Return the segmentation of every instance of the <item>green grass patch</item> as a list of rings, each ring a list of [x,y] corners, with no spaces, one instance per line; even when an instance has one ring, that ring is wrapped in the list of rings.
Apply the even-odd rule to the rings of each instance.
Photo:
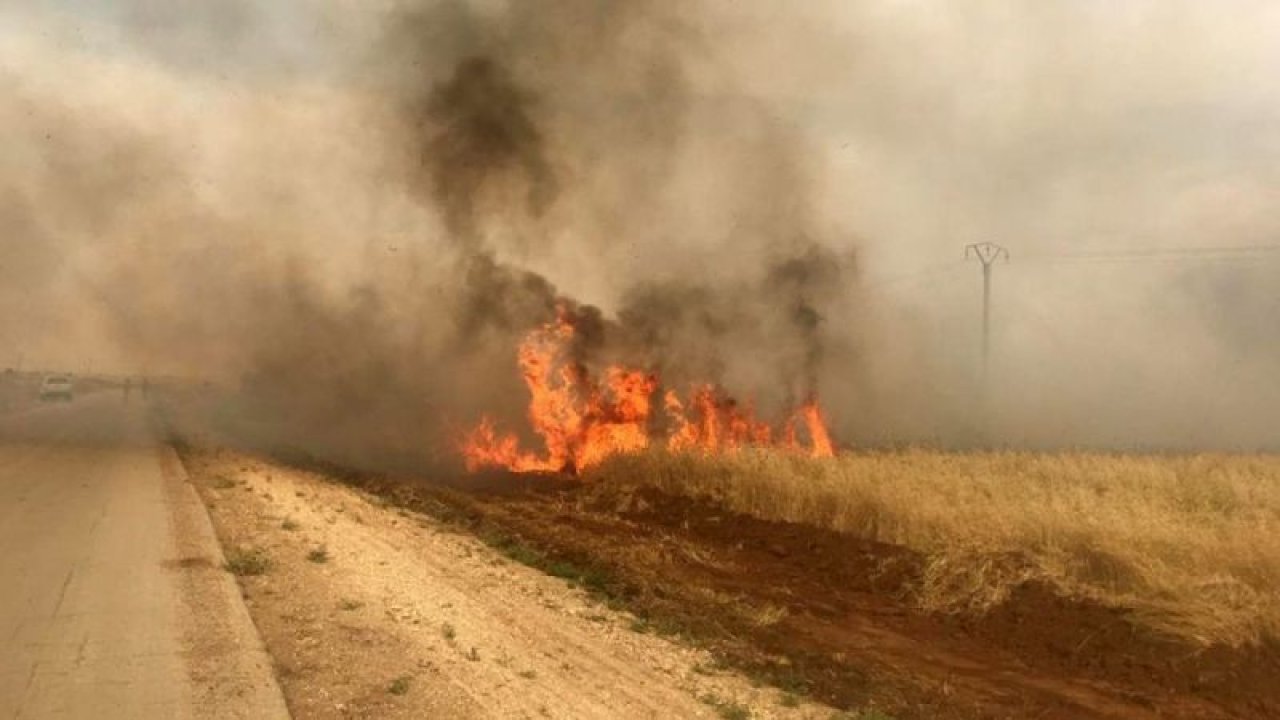
[[[237,576],[259,576],[267,573],[271,568],[271,559],[259,548],[234,548],[227,553],[224,569]]]
[[[404,695],[408,693],[411,683],[411,678],[408,676],[401,676],[394,679],[388,687],[388,693],[394,695]]]
[[[719,717],[725,720],[749,720],[752,716],[751,711],[745,706],[734,701],[724,699],[714,694],[707,694],[698,699],[703,703],[714,709]]]
[[[563,579],[607,601],[615,599],[612,578],[608,573],[598,568],[550,556],[544,552],[510,535],[494,531],[487,531],[478,536],[484,543],[512,561],[534,568],[554,577]]]

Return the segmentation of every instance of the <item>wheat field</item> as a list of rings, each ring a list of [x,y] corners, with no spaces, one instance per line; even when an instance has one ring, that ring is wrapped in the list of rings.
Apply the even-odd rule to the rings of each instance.
[[[1211,454],[1171,456],[1089,453],[951,452],[908,450],[843,454],[825,461],[780,451],[745,451],[719,456],[657,452],[615,456],[589,472],[586,479],[606,484],[651,486],[681,496],[712,496],[733,510],[762,518],[807,524],[910,548],[924,556],[924,569],[916,599],[927,609],[946,612],[980,612],[1002,602],[1021,582],[1044,581],[1062,594],[1127,609],[1139,624],[1201,644],[1247,645],[1280,635],[1280,456]]]

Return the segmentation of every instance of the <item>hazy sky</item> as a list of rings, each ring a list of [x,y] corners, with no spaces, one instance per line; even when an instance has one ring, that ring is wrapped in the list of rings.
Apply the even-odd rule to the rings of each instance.
[[[964,244],[989,240],[1008,247],[1012,261],[996,269],[995,374],[1014,402],[1013,425],[1051,416],[1063,428],[1081,433],[1102,414],[1116,418],[1098,433],[1133,430],[1135,413],[1161,417],[1133,441],[1199,437],[1205,426],[1235,416],[1248,443],[1270,437],[1258,427],[1279,419],[1277,390],[1280,252],[1261,249],[1212,253],[1206,249],[1280,245],[1280,4],[1263,0],[979,0],[949,3],[905,0],[810,0],[804,3],[708,1],[691,21],[687,75],[701,117],[762,115],[801,138],[814,171],[820,224],[832,246],[859,250],[869,313],[882,313],[913,338],[910,352],[928,360],[902,382],[929,389],[921,403],[963,407],[955,383],[976,374],[979,272],[961,262]],[[301,179],[287,171],[291,157],[325,156],[334,168],[376,179],[377,169],[354,140],[317,136],[369,89],[371,49],[382,35],[386,2],[201,0],[11,0],[0,3],[0,75],[26,98],[0,102],[0,121],[13,125],[4,169],[35,193],[42,123],[23,102],[96,126],[137,126],[155,135],[181,164],[195,195],[217,209],[279,192],[287,209],[262,216],[324,218],[331,235],[308,246],[341,271],[355,252],[340,240],[350,231],[403,236],[422,219],[394,189],[378,199],[379,220],[368,220],[369,204],[320,172]],[[57,256],[31,251],[32,268],[91,262],[104,248],[65,240],[82,231],[40,221],[34,243],[63,243]],[[610,304],[611,277],[588,278],[552,253],[539,269],[589,301]],[[35,315],[52,319],[81,314],[70,294],[39,293]],[[31,339],[31,325],[9,321],[29,353],[57,363],[60,343]],[[83,277],[51,271],[47,287],[84,286]],[[233,161],[245,152],[278,159],[251,169]],[[474,3],[484,13],[500,15],[517,0]],[[600,95],[599,86],[558,89],[566,98]],[[293,131],[258,133],[264,124]]]
[[[909,269],[925,248],[944,256],[965,241],[984,239],[1037,248],[1254,242],[1275,230],[1269,216],[1277,182],[1280,106],[1280,5],[1262,0],[1205,3],[1197,0],[1069,0],[937,2],[814,0],[804,3],[708,2],[723,44],[717,48],[717,72],[694,78],[708,97],[758,98],[773,112],[810,130],[834,177],[828,186],[833,216],[875,238],[892,234],[907,239],[882,243],[890,260]],[[155,66],[191,83],[349,81],[352,62],[377,31],[377,4],[296,0],[257,2],[39,0],[9,3],[0,15],[4,36],[33,44]]]

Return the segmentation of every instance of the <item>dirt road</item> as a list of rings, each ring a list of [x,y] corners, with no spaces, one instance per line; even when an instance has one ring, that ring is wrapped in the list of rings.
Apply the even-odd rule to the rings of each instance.
[[[181,473],[170,448],[156,441],[141,405],[124,405],[115,394],[96,394],[69,404],[21,411],[0,419],[0,640],[0,718],[279,718],[288,716],[268,661],[233,583],[221,569],[221,554],[202,506]]]
[[[400,510],[310,473],[279,467],[228,452],[196,453],[188,457],[189,471],[203,494],[229,555],[247,560],[245,570],[263,573],[241,577],[252,613],[275,660],[290,707],[298,718],[746,718],[831,718],[834,711],[769,688],[755,686],[749,679],[717,667],[708,654],[650,633],[633,616],[607,608],[565,581],[509,560],[475,538],[455,533],[430,518]]]

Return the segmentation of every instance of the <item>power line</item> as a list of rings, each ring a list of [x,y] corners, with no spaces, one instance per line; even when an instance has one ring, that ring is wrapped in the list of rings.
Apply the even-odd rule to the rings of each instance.
[[[1087,264],[1133,261],[1155,262],[1210,261],[1234,261],[1255,259],[1260,255],[1275,254],[1280,260],[1280,244],[1255,244],[1231,246],[1200,246],[1165,248],[1140,248],[1020,255],[1020,262],[1040,264]],[[864,289],[872,289],[912,287],[959,270],[965,263],[964,259],[926,266],[911,272],[881,277],[870,276],[859,286]],[[974,257],[971,249],[965,258],[971,261]],[[970,248],[979,247],[971,244]]]
[[[1175,260],[1194,259],[1248,259],[1261,254],[1280,253],[1280,244],[1254,244],[1230,246],[1190,246],[1163,248],[1136,248],[1024,255],[1023,260],[1056,262],[1063,261],[1078,261],[1083,262],[1163,259]]]

